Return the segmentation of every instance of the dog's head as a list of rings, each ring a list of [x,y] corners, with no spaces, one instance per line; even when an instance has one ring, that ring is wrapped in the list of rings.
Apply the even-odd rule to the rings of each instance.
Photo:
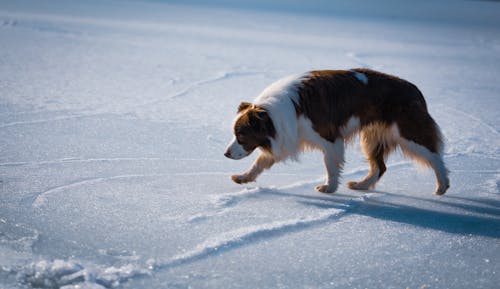
[[[246,102],[242,102],[238,108],[238,115],[234,124],[234,138],[228,146],[224,155],[229,158],[237,160],[245,157],[250,154],[258,147],[271,152],[271,138],[274,138],[276,132],[271,119],[267,111],[262,108]]]

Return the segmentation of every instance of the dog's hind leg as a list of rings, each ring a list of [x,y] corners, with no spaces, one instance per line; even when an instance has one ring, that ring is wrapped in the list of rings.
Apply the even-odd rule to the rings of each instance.
[[[362,130],[360,136],[362,149],[366,156],[370,166],[370,169],[367,175],[364,179],[358,182],[352,181],[347,184],[350,189],[361,190],[367,190],[373,188],[378,181],[386,171],[385,160],[390,152],[394,149],[395,143],[395,134],[393,130],[390,126],[379,124],[374,124],[367,127]]]
[[[365,178],[358,182],[352,181],[347,183],[350,189],[361,190],[366,190],[372,188],[385,172],[386,168],[384,160],[384,146],[380,143],[376,145],[376,147],[367,157],[369,162],[370,168],[369,172]]]
[[[401,138],[400,145],[404,153],[423,165],[431,167],[434,171],[436,176],[437,182],[437,187],[435,193],[437,195],[443,195],[449,187],[448,171],[445,166],[441,153],[437,152],[433,152],[428,148],[413,141],[410,141],[404,138]]]
[[[434,194],[443,195],[449,187],[448,171],[445,166],[442,156],[443,145],[441,132],[438,126],[432,118],[427,112],[421,112],[417,114],[412,114],[412,111],[408,111],[407,118],[411,121],[405,121],[401,120],[398,124],[401,135],[399,142],[400,147],[404,153],[423,165],[431,167],[435,173],[437,181],[437,188]]]

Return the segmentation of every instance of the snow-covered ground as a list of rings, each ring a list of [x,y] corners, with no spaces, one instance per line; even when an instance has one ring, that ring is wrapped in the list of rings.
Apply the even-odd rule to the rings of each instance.
[[[447,0],[433,1],[342,1],[215,1],[213,6],[204,1],[191,1],[191,5],[153,1],[4,1],[0,3],[0,288],[307,288],[499,288],[500,274],[500,2]],[[226,144],[231,138],[231,125],[238,103],[253,99],[264,87],[280,77],[313,69],[342,69],[363,66],[395,74],[413,82],[424,92],[431,112],[446,136],[445,160],[451,172],[451,188],[443,198],[433,195],[435,180],[433,174],[396,155],[389,159],[388,171],[375,190],[366,192],[350,191],[343,184],[335,195],[323,195],[312,189],[324,179],[325,170],[319,153],[304,154],[301,162],[281,164],[264,173],[256,183],[241,186],[230,182],[229,175],[243,172],[255,157],[235,162],[222,156]],[[357,142],[349,146],[342,183],[362,178],[368,169]]]

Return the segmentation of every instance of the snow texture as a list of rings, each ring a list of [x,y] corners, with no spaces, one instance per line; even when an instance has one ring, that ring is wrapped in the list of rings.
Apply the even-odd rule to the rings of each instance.
[[[500,2],[443,0],[435,1],[282,1],[162,1],[158,0],[108,1],[21,0],[0,2],[0,288],[95,288],[497,288],[500,283],[500,80]],[[237,161],[226,159],[222,153],[232,137],[232,124],[239,102],[255,99],[270,83],[288,75],[299,75],[311,69],[349,69],[358,67],[372,68],[410,80],[421,89],[445,139],[444,158],[450,171],[451,187],[445,196],[434,196],[435,178],[431,171],[419,168],[398,154],[388,159],[388,170],[374,191],[350,191],[344,184],[364,177],[369,170],[356,138],[347,148],[346,163],[338,193],[331,195],[319,194],[313,187],[323,182],[326,173],[320,153],[309,153],[268,170],[253,184],[235,185],[228,176],[244,172],[256,156]]]

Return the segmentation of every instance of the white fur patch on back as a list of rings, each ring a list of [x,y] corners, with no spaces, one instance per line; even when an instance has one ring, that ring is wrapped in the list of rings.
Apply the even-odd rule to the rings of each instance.
[[[362,83],[366,85],[368,84],[368,80],[367,76],[363,73],[362,73],[355,71],[351,71],[358,80],[362,82]]]

